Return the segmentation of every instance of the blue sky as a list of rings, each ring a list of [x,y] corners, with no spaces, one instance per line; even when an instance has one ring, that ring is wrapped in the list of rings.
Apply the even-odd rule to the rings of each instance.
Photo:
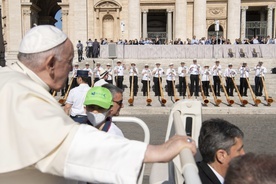
[[[62,29],[61,15],[61,10],[60,10],[56,13],[55,18],[58,22],[54,23],[56,24],[54,25],[60,29]]]

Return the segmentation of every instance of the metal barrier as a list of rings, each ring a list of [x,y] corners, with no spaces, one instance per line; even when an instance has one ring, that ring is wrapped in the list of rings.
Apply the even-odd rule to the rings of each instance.
[[[153,164],[150,177],[150,184],[169,183],[182,184],[185,180],[185,184],[201,184],[201,181],[199,177],[197,167],[195,163],[195,159],[190,149],[183,149],[179,155],[175,158],[168,164]],[[181,100],[175,103],[171,110],[169,118],[166,136],[165,141],[167,141],[171,136],[175,134],[184,135],[188,135],[192,137],[198,146],[198,138],[201,126],[202,121],[201,114],[201,102],[196,100],[189,99],[185,100]],[[159,174],[161,171],[162,175]]]
[[[125,117],[121,116],[119,117],[114,117],[113,116],[112,121],[117,123],[122,122],[131,123],[135,123],[139,125],[140,125],[144,132],[144,142],[148,144],[149,144],[150,138],[150,133],[148,127],[145,122],[138,118],[134,117]],[[142,184],[143,180],[145,165],[146,164],[143,164],[137,184]]]

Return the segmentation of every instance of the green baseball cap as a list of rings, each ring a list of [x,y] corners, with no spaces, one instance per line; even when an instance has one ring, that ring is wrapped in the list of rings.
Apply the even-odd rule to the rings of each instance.
[[[87,92],[86,97],[84,103],[84,105],[96,105],[101,107],[105,109],[108,109],[113,105],[112,96],[111,92],[106,88],[98,86],[92,88]]]

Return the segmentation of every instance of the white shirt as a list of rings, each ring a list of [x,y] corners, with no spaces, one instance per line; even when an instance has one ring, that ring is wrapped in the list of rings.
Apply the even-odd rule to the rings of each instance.
[[[90,78],[93,73],[92,69],[88,67],[87,69],[86,67],[82,70],[87,71],[88,71],[88,75]]]
[[[237,74],[236,70],[235,70],[232,68],[227,67],[229,68],[225,69],[224,73],[224,77],[235,77],[236,73]]]
[[[256,66],[254,67],[255,75],[255,76],[259,77],[263,77],[265,73],[266,74],[267,73],[267,69],[263,66]]]
[[[200,65],[198,64],[193,64],[191,65],[190,65],[189,69],[189,73],[192,75],[199,75],[200,73]]]
[[[212,72],[213,76],[217,76],[221,74],[222,67],[220,66],[222,65],[214,65],[212,68]]]
[[[249,76],[250,69],[247,67],[240,67],[239,71],[240,73],[240,78],[248,78]]]
[[[116,66],[114,69],[114,72],[119,76],[124,76],[124,70],[125,68],[121,65],[120,66]]]
[[[220,182],[222,184],[224,183],[224,178],[214,169],[208,164],[207,164],[216,176]]]
[[[166,77],[167,75],[166,80],[170,81],[174,81],[176,76],[176,70],[172,68],[168,68],[166,72]]]
[[[164,72],[163,68],[159,67],[160,68],[155,67],[152,72],[153,76],[158,78],[159,77],[163,77],[161,76],[165,73]]]
[[[112,70],[113,69],[109,68],[110,69],[106,68],[106,71],[108,71],[108,76],[107,80],[112,80]]]
[[[145,67],[142,71],[142,80],[147,80],[145,81],[149,80],[150,82],[151,74],[151,70],[149,69],[145,69]]]
[[[211,74],[211,70],[210,69],[206,69],[206,68],[202,70],[201,73],[202,74],[201,81],[209,81],[209,77]]]
[[[100,66],[101,67],[95,67],[93,71],[95,79],[96,78],[100,78],[100,71],[104,69]]]
[[[68,97],[66,101],[66,103],[70,104],[72,105],[70,113],[70,115],[74,116],[78,115],[82,115],[86,116],[86,111],[85,113],[84,105],[83,105],[86,95],[87,92],[90,88],[88,84],[80,84],[80,85],[70,90]]]
[[[181,66],[179,67],[178,68],[178,73],[179,77],[185,77],[187,73],[188,69],[186,66],[182,66],[184,67]]]
[[[124,135],[122,131],[120,130],[122,129],[120,129],[112,122],[108,131],[108,133],[122,137],[124,137]]]
[[[138,76],[139,72],[137,67],[131,67],[129,70],[129,76],[135,75],[133,76]]]

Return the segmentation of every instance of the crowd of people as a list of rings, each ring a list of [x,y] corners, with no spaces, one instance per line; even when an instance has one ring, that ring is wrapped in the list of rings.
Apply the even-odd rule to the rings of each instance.
[[[75,69],[75,80],[77,85],[71,89],[63,109],[54,97],[49,93],[50,89],[58,91],[63,87],[67,80],[69,72],[73,69],[72,63],[74,56],[73,44],[67,36],[59,29],[49,25],[41,25],[33,28],[24,36],[20,44],[18,56],[18,61],[11,65],[0,69],[1,100],[0,109],[1,124],[0,135],[0,143],[2,147],[0,154],[0,183],[66,183],[71,180],[94,183],[136,183],[143,163],[169,162],[184,149],[190,149],[192,153],[196,153],[195,141],[189,136],[174,135],[167,141],[160,145],[153,145],[131,140],[125,138],[122,131],[112,122],[112,117],[118,115],[123,105],[123,92],[120,73],[127,67],[119,61],[114,69],[117,86],[104,81],[91,88],[88,83],[90,74],[91,81],[96,73],[98,80],[90,82],[92,86],[103,79],[108,79],[108,73],[106,69],[100,69],[100,65],[92,69],[86,66],[86,70]],[[273,181],[275,166],[275,161],[271,162],[270,167],[263,164],[261,169],[269,168],[265,174],[259,170],[243,172],[246,167],[240,167],[241,172],[234,172],[238,164],[245,165],[251,157],[246,155],[243,149],[243,132],[236,126],[221,119],[211,119],[202,123],[199,139],[199,149],[203,159],[198,165],[200,179],[205,183],[235,183],[236,175],[243,175],[250,180],[260,173],[267,178],[271,177]],[[150,73],[147,65],[145,65],[144,74],[152,75],[160,80],[160,75],[166,74],[160,67],[160,63],[156,63],[156,67]],[[200,74],[200,68],[195,59],[189,69],[182,69],[181,72],[190,72],[191,76]],[[167,81],[172,81],[177,73],[171,63],[166,71]],[[139,70],[135,68],[135,63],[131,63],[129,70],[134,84]],[[259,162],[262,157],[254,157],[251,164]],[[216,62],[213,70],[218,70],[220,62]],[[196,86],[199,77],[192,76]],[[236,157],[240,160],[234,162],[230,161]],[[195,96],[199,92],[195,86]],[[261,69],[261,62],[257,65]],[[42,175],[37,175],[38,170]],[[185,63],[180,63],[184,67]]]
[[[165,40],[158,37],[152,38],[148,38],[132,39],[126,40],[128,39],[118,39],[117,41],[111,40],[107,41],[109,40],[106,38],[101,38],[100,41],[100,45],[106,45],[109,43],[115,43],[119,45],[206,45],[227,44],[276,44],[276,38],[272,38],[269,36],[270,35],[261,37],[256,35],[250,38],[243,38],[245,39],[238,38],[233,42],[229,41],[231,40],[223,37],[224,36],[220,36],[217,38],[216,36],[212,36],[197,38],[197,36],[193,34],[192,38],[186,38],[186,40],[182,40],[181,38],[176,38],[173,40]]]

